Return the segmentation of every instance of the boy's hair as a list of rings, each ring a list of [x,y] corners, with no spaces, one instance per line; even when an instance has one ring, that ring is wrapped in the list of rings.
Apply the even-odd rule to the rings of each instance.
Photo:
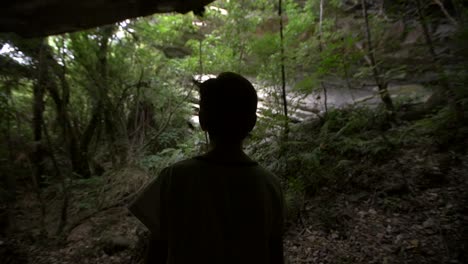
[[[238,74],[231,72],[223,72],[216,78],[210,79],[200,84],[200,122],[205,124],[205,128],[213,139],[243,140],[255,126],[257,105],[258,100],[256,92],[252,84],[245,78]]]

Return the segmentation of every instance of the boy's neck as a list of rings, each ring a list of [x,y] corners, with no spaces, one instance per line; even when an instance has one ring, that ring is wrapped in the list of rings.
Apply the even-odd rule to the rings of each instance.
[[[242,141],[234,142],[230,142],[214,141],[212,140],[210,144],[211,148],[205,155],[205,156],[216,160],[220,160],[236,162],[242,162],[244,161],[249,162],[253,161],[243,152],[243,145]]]
[[[231,141],[213,140],[213,138],[210,142],[210,146],[212,150],[217,149],[215,150],[222,151],[226,151],[231,152],[238,151],[242,151],[243,146],[243,142],[241,141]]]

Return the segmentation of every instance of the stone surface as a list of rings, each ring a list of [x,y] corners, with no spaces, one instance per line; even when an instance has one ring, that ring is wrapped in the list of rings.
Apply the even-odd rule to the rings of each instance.
[[[199,12],[206,5],[214,1],[212,0],[64,0],[60,1],[54,0],[19,0],[15,1],[4,1],[0,10],[0,32],[13,32],[26,37],[37,37],[76,31],[103,25],[113,23],[127,19],[159,13],[173,12],[186,13],[192,11]]]
[[[102,248],[104,252],[108,255],[113,255],[116,253],[120,252],[129,248],[132,246],[133,242],[129,239],[123,236],[108,236],[103,239],[102,244],[103,242]]]

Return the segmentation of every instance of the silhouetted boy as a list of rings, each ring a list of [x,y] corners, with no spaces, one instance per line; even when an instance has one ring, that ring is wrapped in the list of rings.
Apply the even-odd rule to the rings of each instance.
[[[199,117],[201,128],[209,133],[211,150],[204,155],[182,161],[164,169],[156,180],[149,185],[129,208],[134,215],[149,228],[152,234],[147,263],[158,263],[183,264],[190,263],[215,264],[234,263],[242,264],[283,263],[282,233],[283,229],[283,195],[277,178],[248,157],[242,150],[242,142],[254,127],[256,122],[257,96],[254,88],[248,80],[235,73],[227,72],[221,74],[216,78],[210,79],[200,85],[200,108]]]

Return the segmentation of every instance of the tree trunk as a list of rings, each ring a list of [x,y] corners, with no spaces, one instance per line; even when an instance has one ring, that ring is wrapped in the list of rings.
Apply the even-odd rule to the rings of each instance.
[[[424,13],[424,10],[420,0],[416,0],[417,11],[420,24],[423,29],[426,45],[431,56],[432,61],[435,67],[436,72],[438,72],[443,89],[445,89],[446,97],[449,104],[453,109],[459,122],[464,122],[465,118],[464,109],[461,103],[458,102],[456,92],[449,82],[448,77],[446,73],[444,68],[439,60],[439,55],[435,52],[435,48],[429,28],[427,18]]]
[[[320,0],[320,4],[319,23],[319,36],[318,34],[319,42],[319,52],[322,53],[323,49],[323,44],[322,40],[323,34],[322,36],[323,26],[323,16],[324,0]],[[321,86],[323,91],[324,97],[324,103],[325,117],[328,113],[328,94],[327,89],[323,81],[321,79],[320,84]]]
[[[47,89],[55,105],[57,119],[57,123],[60,125],[62,137],[65,143],[72,166],[73,171],[81,175],[88,176],[90,173],[87,159],[81,155],[77,149],[79,149],[77,137],[72,125],[68,112],[68,108],[70,92],[69,86],[65,76],[65,65],[61,65],[54,59],[54,55],[51,47],[45,41],[32,40],[14,39],[14,44],[19,47],[22,52],[33,58],[39,63],[41,75],[40,77],[41,89],[40,93],[44,93]],[[61,82],[59,86],[57,79]],[[60,95],[60,87],[62,91]],[[37,162],[33,161],[34,165]]]
[[[44,105],[44,92],[46,84],[47,72],[47,67],[45,63],[46,59],[43,50],[45,41],[43,39],[38,46],[38,57],[37,74],[35,82],[33,86],[33,118],[32,122],[33,134],[33,149],[31,161],[32,161],[32,173],[33,171],[32,179],[33,185],[36,191],[37,198],[40,204],[41,216],[39,225],[40,225],[41,234],[46,236],[47,232],[45,226],[45,221],[46,207],[43,200],[40,186],[43,181],[42,174],[43,176],[44,170],[43,159],[45,155],[44,148],[42,142],[42,137]]]
[[[81,156],[86,158],[87,160],[89,150],[89,146],[97,128],[101,120],[101,112],[100,107],[96,107],[94,110],[91,118],[81,138],[79,151]],[[86,176],[84,177],[90,177],[88,176],[90,175]]]
[[[63,139],[66,143],[72,167],[72,171],[84,177],[90,177],[90,172],[88,162],[86,157],[83,157],[79,151],[78,141],[72,127],[67,108],[67,101],[61,99],[57,88],[55,83],[51,81],[47,87],[50,94],[55,104],[56,108],[57,121],[61,127]]]
[[[117,111],[113,105],[108,95],[109,85],[108,55],[109,51],[109,44],[116,26],[105,26],[100,29],[100,40],[98,54],[97,53],[98,61],[98,82],[100,106],[102,107],[103,118],[106,132],[110,140],[109,144],[114,154],[111,158],[113,166],[124,163],[126,160],[126,155],[127,151],[117,146],[117,137],[122,130],[119,117],[115,114]]]
[[[441,10],[449,21],[455,26],[458,27],[459,24],[458,23],[450,14],[445,7],[441,0],[433,0],[440,8]],[[418,1],[420,0],[416,0]],[[455,9],[455,6],[454,7]]]
[[[286,140],[288,139],[289,131],[289,125],[288,108],[287,104],[286,87],[285,66],[284,35],[283,29],[284,29],[283,25],[282,4],[282,0],[279,0],[278,14],[279,18],[280,34],[280,54],[281,60],[280,64],[281,68],[281,80],[282,94],[283,108],[285,120],[284,127],[284,139]]]
[[[64,228],[67,223],[68,213],[67,215],[69,197],[68,190],[66,182],[66,178],[64,174],[62,173],[60,169],[56,157],[55,159],[55,155],[51,149],[50,153],[50,157],[55,171],[55,176],[59,179],[60,179],[62,189],[63,199],[62,207],[58,225],[56,233],[56,235],[60,235],[62,232]],[[52,147],[52,145],[46,124],[44,124],[43,132],[44,132],[45,139],[48,145]]]
[[[68,111],[70,89],[66,79],[64,66],[59,65],[55,60],[50,45],[45,44],[44,50],[47,54],[46,58],[48,58],[47,64],[50,68],[52,73],[49,77],[48,83],[46,87],[56,107],[56,113],[57,119],[62,131],[62,136],[68,151],[70,160],[72,167],[72,171],[86,178],[90,177],[90,172],[88,160],[79,150],[78,141],[69,116]],[[62,91],[60,96],[59,87],[55,79],[56,75],[59,78]]]
[[[4,197],[4,199],[6,206],[6,219],[5,233],[7,236],[15,231],[16,227],[15,222],[16,224],[14,211],[16,200],[16,179],[13,166],[14,162],[13,143],[11,137],[11,119],[14,115],[10,114],[12,108],[11,103],[12,99],[11,92],[11,88],[12,82],[6,82],[5,86],[6,90],[5,92],[6,96],[7,114],[1,116],[2,120],[6,120],[6,128],[3,130],[8,149],[8,160],[7,164],[1,162],[6,165],[1,167],[4,171],[4,176],[0,180],[6,188],[4,194],[0,194],[0,197]],[[0,228],[0,234],[2,234],[2,230]],[[2,220],[0,218],[0,223]]]
[[[423,12],[423,8],[421,4],[420,0],[416,0],[417,11],[420,24],[423,30],[424,36],[428,50],[431,55],[434,62],[436,63],[438,58],[437,57],[432,39],[428,25],[426,18]]]
[[[387,88],[388,83],[384,80],[382,78],[376,64],[374,47],[373,47],[370,29],[368,17],[367,5],[365,0],[361,0],[362,9],[363,15],[365,22],[367,43],[368,49],[368,54],[370,61],[370,65],[372,69],[374,79],[378,87],[379,93],[388,113],[389,120],[394,120],[394,105]]]
[[[355,103],[355,99],[354,95],[352,91],[352,87],[351,82],[349,76],[348,66],[346,58],[346,54],[347,53],[343,52],[344,56],[342,58],[342,63],[344,74],[345,79],[347,87],[351,96],[353,103]]]
[[[44,172],[43,160],[44,154],[44,150],[42,142],[43,115],[44,111],[44,89],[46,85],[47,71],[46,60],[45,55],[43,51],[44,47],[44,41],[42,41],[39,48],[38,64],[38,68],[36,80],[33,86],[33,118],[32,122],[33,136],[33,157],[32,161],[34,165],[34,178],[39,185],[42,181],[42,176]]]

